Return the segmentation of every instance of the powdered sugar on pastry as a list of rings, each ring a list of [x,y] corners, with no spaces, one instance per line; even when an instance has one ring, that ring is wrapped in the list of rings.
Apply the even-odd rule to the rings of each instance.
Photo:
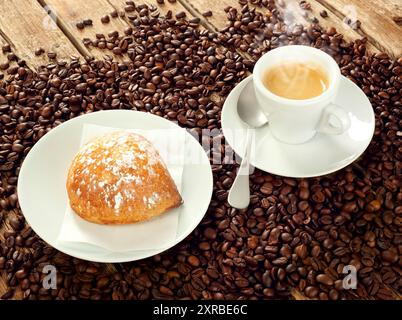
[[[181,198],[174,183],[157,151],[150,142],[140,135],[124,131],[107,134],[97,138],[84,145],[79,151],[74,159],[70,168],[67,184],[71,207],[80,215],[87,220],[100,223],[126,223],[146,220],[181,204]]]

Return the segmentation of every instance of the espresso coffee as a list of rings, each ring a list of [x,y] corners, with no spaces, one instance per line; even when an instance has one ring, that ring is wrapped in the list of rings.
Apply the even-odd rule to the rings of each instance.
[[[326,91],[329,85],[329,80],[325,71],[320,67],[313,63],[291,62],[286,62],[273,67],[267,70],[263,75],[262,81],[265,87],[274,94],[284,98],[300,100],[312,98],[320,95],[325,91]]]

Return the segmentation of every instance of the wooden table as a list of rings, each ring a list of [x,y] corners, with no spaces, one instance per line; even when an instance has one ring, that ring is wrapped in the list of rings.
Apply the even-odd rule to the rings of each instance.
[[[0,46],[8,43],[18,57],[25,60],[30,68],[35,69],[49,61],[45,55],[37,56],[33,53],[37,48],[42,48],[47,52],[51,51],[57,52],[58,58],[67,59],[72,56],[93,56],[97,58],[103,58],[105,53],[95,48],[86,48],[82,42],[83,38],[95,38],[95,33],[106,33],[116,30],[122,33],[129,21],[125,18],[114,18],[107,24],[102,24],[100,19],[104,14],[108,14],[114,10],[122,11],[126,0],[92,0],[88,1],[72,0],[0,0]],[[318,19],[321,25],[327,28],[334,27],[349,40],[364,37],[368,37],[368,48],[373,52],[384,51],[394,58],[402,56],[402,28],[400,20],[402,16],[402,4],[400,0],[315,0],[309,1],[311,8],[306,18],[301,9],[297,0],[276,0],[284,3],[280,8],[291,21],[306,24],[314,17]],[[174,12],[185,11],[188,17],[197,17],[201,19],[202,27],[211,30],[218,30],[224,27],[227,20],[224,8],[228,6],[240,7],[237,0],[179,0],[173,4],[165,0],[165,4],[158,6],[162,14],[170,10]],[[78,30],[75,24],[86,18],[91,18],[93,22],[93,27]],[[0,276],[0,297],[8,288],[5,282],[6,275],[4,271]],[[361,24],[360,28],[354,29],[347,24],[347,20],[352,21],[360,20]],[[156,0],[135,0],[135,4],[144,3],[157,5]],[[0,229],[0,241],[4,241],[3,232],[11,227],[5,224]],[[214,14],[210,17],[206,18],[201,14],[210,9]],[[6,55],[0,52],[0,63],[6,61]],[[107,266],[111,272],[115,271],[115,266],[111,264]],[[320,15],[324,10],[328,15],[324,18]],[[303,298],[295,291],[294,298]],[[21,298],[21,292],[17,292],[15,298]],[[13,211],[6,213],[13,216]]]

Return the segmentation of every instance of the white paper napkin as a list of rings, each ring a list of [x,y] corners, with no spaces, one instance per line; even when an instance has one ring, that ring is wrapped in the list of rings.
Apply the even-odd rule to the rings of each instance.
[[[123,225],[101,225],[89,222],[76,215],[68,204],[66,210],[63,223],[59,233],[58,242],[68,245],[83,243],[94,245],[108,250],[114,252],[120,252],[136,250],[164,249],[170,242],[174,241],[176,237],[180,212],[180,207],[163,214],[149,221]],[[151,130],[123,129],[107,127],[89,124],[84,124],[81,142],[81,146],[92,139],[109,132],[120,131],[127,131],[136,133],[142,135],[151,142],[158,151],[165,163],[176,185],[179,192],[181,192],[182,176],[184,165],[185,141],[186,137],[184,129],[163,129]]]

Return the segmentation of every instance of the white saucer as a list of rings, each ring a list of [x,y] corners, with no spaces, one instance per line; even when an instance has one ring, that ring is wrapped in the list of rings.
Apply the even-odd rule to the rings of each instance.
[[[372,106],[368,99],[361,89],[346,77],[342,77],[338,94],[335,103],[345,109],[350,116],[351,126],[346,132],[340,135],[326,135],[318,133],[314,138],[304,144],[296,145],[285,144],[275,139],[270,132],[269,124],[255,130],[255,152],[251,160],[252,165],[266,172],[283,176],[299,178],[320,176],[334,172],[350,164],[362,154],[368,146],[374,133],[375,125],[375,118]],[[240,155],[244,154],[244,143],[247,127],[240,119],[237,112],[237,102],[240,94],[247,83],[252,80],[252,74],[236,86],[226,99],[222,112],[221,121],[223,133],[226,140],[236,153]],[[240,135],[235,132],[239,130],[244,131]]]
[[[184,161],[184,168],[182,176],[182,186],[181,195],[184,201],[183,205],[175,210],[180,210],[176,240],[167,244],[163,249],[153,250],[136,250],[136,244],[132,243],[132,251],[114,252],[85,243],[66,245],[57,241],[61,224],[63,220],[68,200],[65,186],[67,171],[71,161],[79,148],[83,124],[93,124],[128,129],[162,129],[179,128],[176,124],[165,119],[148,113],[124,110],[113,110],[109,111],[100,111],[88,114],[75,118],[64,123],[52,130],[36,143],[25,159],[21,168],[18,181],[18,194],[20,206],[27,221],[35,232],[46,242],[57,249],[72,256],[90,261],[114,263],[132,261],[145,258],[159,253],[177,244],[192,232],[202,219],[209,205],[212,194],[213,186],[212,172],[208,158],[200,144],[186,131],[185,155],[189,155],[198,161]],[[151,232],[149,237],[156,237],[159,235]]]

